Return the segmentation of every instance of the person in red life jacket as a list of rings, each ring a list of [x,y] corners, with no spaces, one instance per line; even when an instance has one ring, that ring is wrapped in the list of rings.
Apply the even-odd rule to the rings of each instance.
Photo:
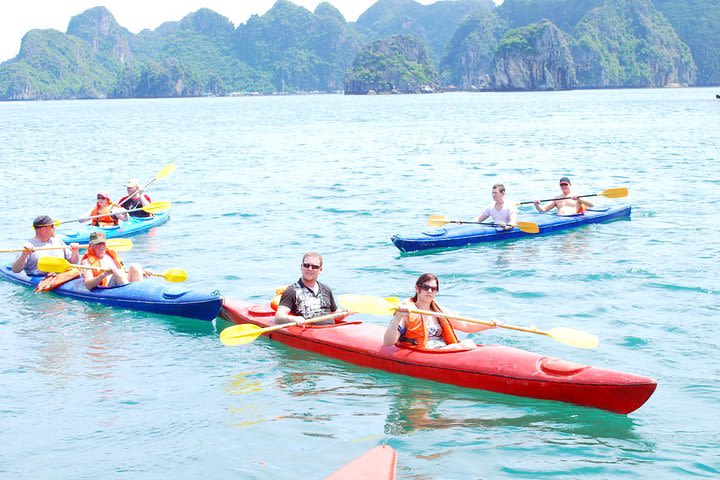
[[[384,336],[384,344],[388,346],[396,344],[400,346],[422,349],[467,350],[477,346],[469,339],[460,341],[455,333],[455,329],[470,333],[474,333],[496,327],[474,324],[437,315],[429,315],[412,312],[412,310],[423,310],[451,314],[439,306],[435,299],[439,291],[439,281],[437,276],[429,273],[423,273],[416,282],[414,296],[400,304]]]
[[[96,267],[108,270],[83,269],[82,275],[85,286],[88,290],[92,290],[98,286],[109,287],[126,284],[132,282],[140,282],[148,272],[144,273],[142,267],[136,263],[129,265],[126,269],[116,252],[106,247],[106,235],[102,232],[93,232],[90,237],[87,253],[82,257],[81,265]]]
[[[97,202],[87,217],[80,220],[83,223],[90,220],[92,226],[108,227],[118,225],[119,221],[128,221],[128,215],[124,209],[112,202],[109,195],[104,192],[97,193]],[[87,218],[89,217],[97,217],[95,218]]]
[[[38,270],[38,260],[43,257],[55,257],[64,258],[71,263],[79,262],[78,243],[71,243],[68,248],[64,242],[59,238],[55,236],[55,226],[53,221],[50,216],[44,215],[40,215],[34,219],[33,224],[35,232],[35,236],[22,245],[23,250],[14,261],[12,265],[12,269],[14,273],[18,273],[24,270],[28,275],[34,276],[45,275],[45,273]],[[67,247],[55,250],[36,250],[44,247]]]
[[[558,215],[571,215],[582,214],[588,208],[592,208],[594,204],[573,194],[570,180],[566,175],[560,179],[559,184],[562,193],[556,197],[553,201],[546,205],[541,205],[539,200],[534,200],[533,203],[536,209],[540,212],[546,212],[556,207]]]
[[[305,254],[301,263],[301,279],[286,288],[282,294],[275,316],[276,323],[280,324],[294,322],[302,325],[306,320],[334,313],[338,310],[332,291],[328,286],[317,281],[317,277],[322,270],[323,260],[320,254],[315,252],[310,252]],[[329,319],[313,323],[313,325],[334,324],[336,319]]]
[[[153,216],[153,214],[139,209],[151,203],[151,198],[142,191],[139,181],[135,179],[131,179],[126,183],[127,195],[118,200],[118,206],[119,206],[128,210],[136,210],[128,212],[130,216],[143,218]]]

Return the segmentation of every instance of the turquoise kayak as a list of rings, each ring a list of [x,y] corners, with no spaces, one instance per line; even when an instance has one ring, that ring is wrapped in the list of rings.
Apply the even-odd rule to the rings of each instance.
[[[160,314],[178,316],[208,321],[215,319],[222,307],[223,299],[217,291],[211,292],[204,292],[192,290],[180,284],[169,284],[163,280],[156,278],[147,278],[142,281],[113,287],[99,287],[91,291],[86,288],[81,278],[77,278],[52,289],[51,293],[83,301],[97,303],[118,308],[136,310]],[[45,276],[28,276],[25,272],[13,273],[9,265],[0,267],[0,276],[9,281],[29,287],[35,288]]]
[[[460,247],[479,243],[499,241],[523,237],[533,237],[590,224],[605,222],[622,218],[629,218],[631,213],[631,205],[617,205],[619,206],[592,208],[581,214],[565,216],[561,216],[554,213],[540,213],[523,217],[524,221],[537,223],[540,231],[536,234],[527,233],[515,228],[511,230],[502,230],[492,226],[477,224],[448,224],[441,228],[434,228],[430,227],[426,230],[406,235],[398,234],[391,237],[392,243],[403,252],[415,252],[432,249]]]
[[[75,242],[80,243],[88,243],[90,234],[96,231],[103,231],[108,239],[113,238],[127,237],[148,231],[152,228],[161,225],[169,220],[169,211],[156,213],[150,217],[130,217],[127,222],[120,222],[117,226],[105,227],[100,227],[80,224],[73,228],[70,227],[66,228],[60,227],[56,232],[56,236],[67,243]]]

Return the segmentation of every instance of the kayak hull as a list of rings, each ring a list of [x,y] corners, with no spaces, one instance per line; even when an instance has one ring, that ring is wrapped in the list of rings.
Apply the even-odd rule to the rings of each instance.
[[[118,308],[136,310],[166,315],[179,316],[201,320],[210,321],[216,318],[222,306],[223,298],[217,293],[207,293],[195,291],[173,284],[169,284],[163,280],[156,278],[149,278],[139,282],[113,287],[105,288],[99,287],[91,291],[87,290],[81,278],[70,281],[52,290],[55,294],[75,299]],[[0,276],[12,282],[34,288],[45,277],[39,276],[29,276],[22,272],[18,274],[12,272],[11,267],[7,265],[0,268]]]
[[[631,217],[631,205],[619,205],[611,207],[593,208],[582,214],[569,216],[560,216],[553,213],[537,214],[523,218],[523,220],[537,223],[540,231],[536,234],[527,233],[515,228],[511,230],[499,230],[494,227],[475,224],[448,224],[441,228],[430,228],[421,232],[405,235],[398,234],[391,237],[393,244],[400,250],[407,253],[431,249],[461,247],[479,243],[500,241],[528,236],[533,237],[590,224],[606,222],[617,219]]]
[[[56,236],[68,243],[74,242],[81,243],[87,243],[91,234],[96,231],[100,231],[104,232],[107,238],[123,238],[145,232],[154,227],[161,225],[169,220],[169,211],[166,211],[157,213],[150,217],[130,217],[127,222],[120,222],[117,226],[107,227],[102,227],[92,226],[88,224],[79,224],[74,227],[60,228],[56,231]]]
[[[565,402],[625,414],[632,412],[644,404],[656,389],[656,380],[642,376],[587,366],[500,345],[483,345],[468,351],[446,352],[427,352],[394,346],[383,346],[384,327],[360,322],[342,322],[336,325],[311,327],[292,326],[270,332],[267,337],[292,347],[316,353],[365,367],[465,387],[525,397]],[[262,328],[275,325],[273,311],[267,306],[232,300],[226,300],[220,314],[222,318],[237,324],[252,323]]]
[[[387,445],[380,445],[368,451],[359,457],[343,466],[324,480],[394,480],[396,477],[395,473],[396,469],[397,454],[393,448]]]

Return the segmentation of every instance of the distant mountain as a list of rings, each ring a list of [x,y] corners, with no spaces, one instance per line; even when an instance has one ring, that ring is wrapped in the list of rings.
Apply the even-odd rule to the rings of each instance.
[[[439,77],[436,69],[430,60],[425,42],[408,34],[390,36],[367,45],[357,56],[345,82],[345,93],[349,94],[386,93],[433,93],[439,88]]]
[[[413,0],[379,0],[353,23],[348,23],[337,9],[324,1],[312,12],[287,0],[278,0],[265,15],[255,15],[237,28],[224,16],[203,8],[179,20],[134,34],[118,24],[106,7],[95,7],[72,17],[65,33],[54,30],[32,30],[24,36],[18,56],[0,64],[0,100],[30,100],[87,98],[166,97],[224,95],[239,92],[361,91],[388,81],[393,91],[424,91],[451,88],[470,90],[518,90],[626,87],[661,87],[667,85],[720,85],[720,0],[506,0],[498,7],[490,0],[445,0],[424,6]]]
[[[420,4],[413,0],[379,0],[360,16],[354,26],[366,42],[382,39],[388,36],[396,34],[410,34],[423,41],[427,46],[431,57],[436,64],[444,56],[446,47],[448,42],[464,19],[480,10],[487,11],[494,8],[493,0],[446,0],[427,5]]]

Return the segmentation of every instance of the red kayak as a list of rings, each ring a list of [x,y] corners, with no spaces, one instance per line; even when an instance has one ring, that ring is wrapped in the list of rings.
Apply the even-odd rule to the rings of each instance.
[[[449,352],[427,352],[395,346],[383,346],[383,338],[386,328],[382,326],[354,321],[341,321],[334,325],[322,326],[291,326],[270,332],[265,336],[292,347],[313,352],[358,365],[443,383],[525,397],[565,402],[625,414],[635,411],[647,401],[657,387],[656,381],[651,378],[579,364],[500,345],[481,345],[472,350]],[[275,325],[274,312],[269,306],[225,299],[220,317],[237,324],[253,324],[262,328]]]
[[[384,445],[380,445],[370,450],[351,462],[345,465],[326,478],[326,480],[393,480],[396,478],[395,474],[397,453],[390,446]]]

